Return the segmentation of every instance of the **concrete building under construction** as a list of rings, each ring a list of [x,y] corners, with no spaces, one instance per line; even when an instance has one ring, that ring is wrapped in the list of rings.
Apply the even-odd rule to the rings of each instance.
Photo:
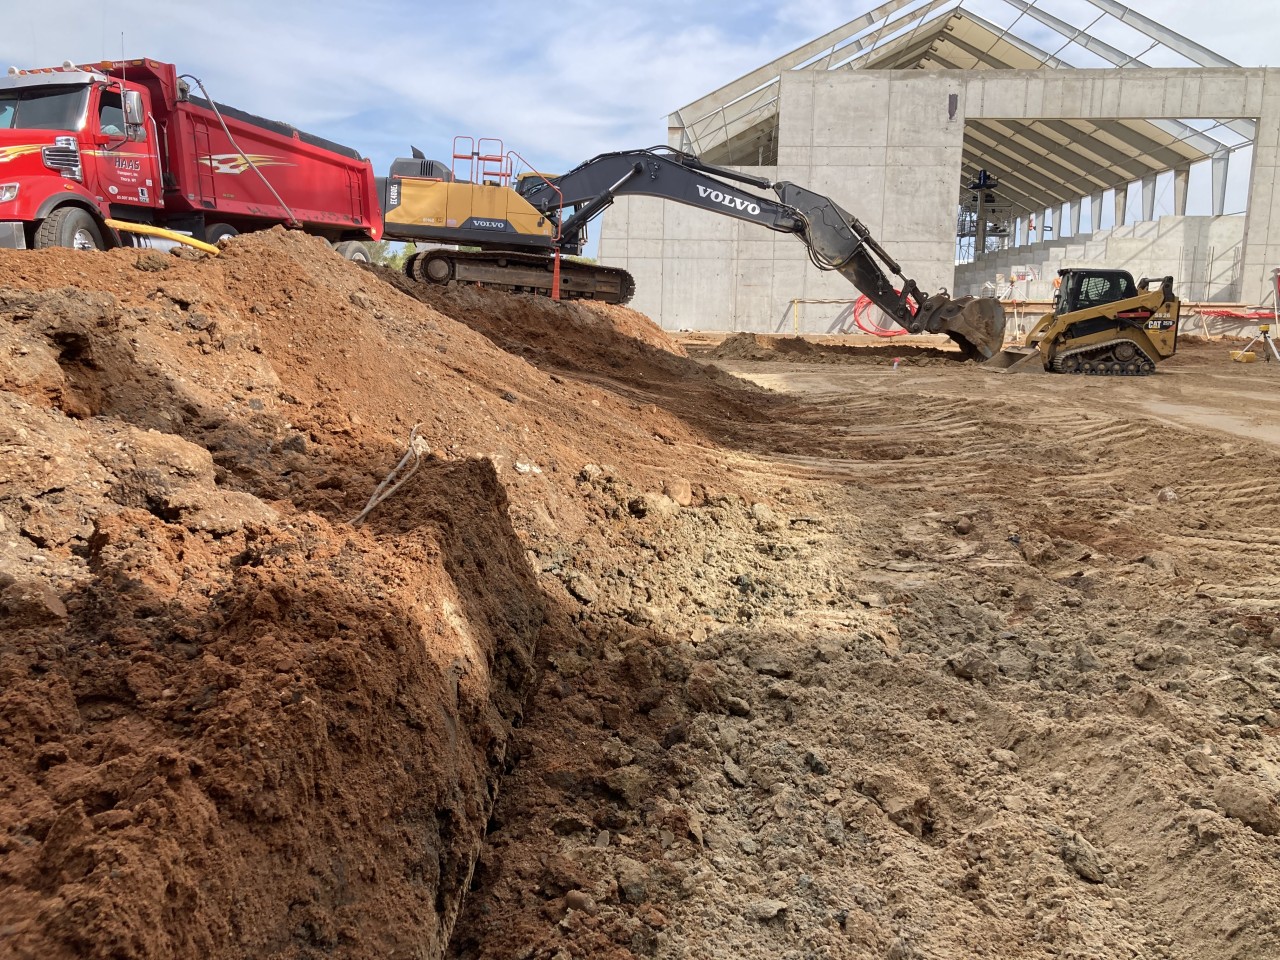
[[[1048,300],[1057,268],[1079,265],[1120,267],[1139,275],[1175,275],[1178,295],[1197,302],[1262,303],[1269,273],[1280,261],[1280,69],[1245,68],[1113,0],[964,0],[891,0],[669,115],[669,144],[713,163],[825,193],[856,215],[923,290]],[[708,212],[649,198],[627,197],[608,210],[601,228],[600,259],[629,269],[637,279],[635,306],[670,328],[824,333],[847,330],[856,293],[841,276],[818,270],[795,239]]]

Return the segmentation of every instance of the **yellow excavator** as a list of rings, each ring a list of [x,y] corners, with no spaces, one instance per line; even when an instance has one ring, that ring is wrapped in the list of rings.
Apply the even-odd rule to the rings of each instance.
[[[1172,290],[1173,278],[1166,275],[1154,287],[1147,277],[1135,283],[1130,272],[1110,269],[1072,268],[1059,270],[1059,283],[1053,311],[1043,316],[1031,330],[1022,346],[1007,348],[987,361],[986,365],[1008,373],[1041,369],[1051,372],[1096,375],[1142,376],[1154,372],[1156,364],[1176,353],[1180,305]]]
[[[453,245],[462,249],[430,249],[415,254],[406,261],[406,274],[422,283],[476,282],[517,291],[551,293],[558,254],[580,254],[587,224],[622,195],[645,195],[678,202],[798,237],[819,269],[839,272],[910,334],[947,334],[970,359],[992,358],[1002,347],[1006,319],[1002,305],[995,298],[951,298],[945,290],[929,295],[919,289],[860,222],[832,200],[788,182],[776,182],[703,163],[699,158],[668,147],[600,154],[559,177],[525,176],[512,185],[500,152],[474,151],[482,169],[463,181],[446,164],[430,160],[415,149],[413,158],[397,159],[381,184],[385,239]],[[627,271],[569,259],[560,263],[560,296],[592,298],[612,303],[627,303],[635,288]],[[492,177],[482,172],[485,162],[492,162]]]

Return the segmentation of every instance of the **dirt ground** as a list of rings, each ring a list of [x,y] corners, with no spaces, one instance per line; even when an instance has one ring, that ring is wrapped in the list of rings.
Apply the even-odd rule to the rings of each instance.
[[[1178,355],[1148,379],[996,375],[931,348],[673,341],[633,310],[425,287],[343,262],[320,242],[279,232],[234,239],[219,259],[134,252],[0,254],[0,618],[0,955],[17,957],[890,958],[1267,958],[1280,955],[1280,604],[1276,363],[1230,364],[1227,344],[1184,341]],[[417,423],[421,469],[358,526],[351,522],[405,451]]]

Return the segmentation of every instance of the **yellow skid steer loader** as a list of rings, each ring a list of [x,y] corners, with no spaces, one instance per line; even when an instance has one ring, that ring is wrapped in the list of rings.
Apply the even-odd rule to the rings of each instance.
[[[1098,375],[1138,376],[1153,373],[1157,363],[1173,355],[1176,349],[1180,303],[1172,292],[1172,277],[1163,277],[1153,289],[1147,277],[1136,283],[1127,271],[1078,268],[1059,270],[1060,284],[1052,312],[1042,317],[1030,331],[1023,346],[1007,348],[984,364],[1004,372],[1028,372],[1037,369],[1053,372]]]

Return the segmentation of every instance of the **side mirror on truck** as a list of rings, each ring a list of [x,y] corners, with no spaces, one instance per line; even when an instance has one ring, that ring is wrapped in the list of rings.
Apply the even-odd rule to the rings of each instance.
[[[145,118],[142,97],[140,91],[124,91],[123,106],[127,139],[134,142],[144,141],[146,137],[144,122]]]
[[[125,122],[130,125],[142,125],[144,121],[144,113],[142,97],[140,91],[125,91],[123,103]]]

